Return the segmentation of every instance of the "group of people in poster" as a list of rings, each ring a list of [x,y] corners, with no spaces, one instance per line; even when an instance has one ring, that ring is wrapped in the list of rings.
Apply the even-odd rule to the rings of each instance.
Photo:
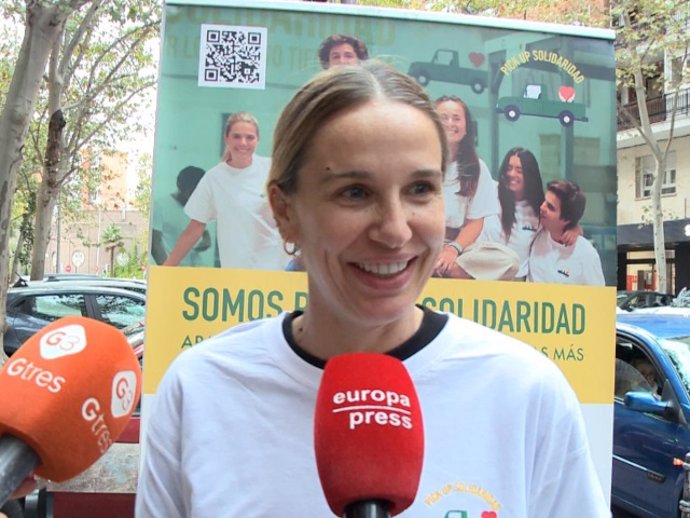
[[[544,186],[537,159],[529,149],[518,147],[507,150],[495,178],[475,150],[475,124],[468,106],[456,95],[443,95],[434,103],[444,123],[450,155],[443,188],[446,214],[446,245],[439,256],[435,271],[437,277],[491,280],[510,280],[585,285],[605,285],[600,256],[584,235],[579,223],[584,213],[586,202],[585,195],[574,181],[562,179],[554,180]],[[152,233],[152,255],[157,264],[272,270],[302,270],[299,250],[284,247],[271,213],[265,191],[271,160],[255,153],[259,140],[259,123],[249,112],[236,112],[229,117],[224,129],[225,150],[220,163],[206,172],[193,166],[184,167],[177,176],[177,189],[154,210]],[[356,37],[338,34],[325,39],[317,51],[322,68],[357,64],[369,58],[366,44]],[[207,226],[212,220],[217,222],[215,239],[209,233]]]

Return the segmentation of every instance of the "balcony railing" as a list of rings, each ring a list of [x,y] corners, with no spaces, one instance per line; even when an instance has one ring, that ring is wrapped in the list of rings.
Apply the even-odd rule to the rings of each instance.
[[[665,121],[670,121],[672,116],[673,102],[673,92],[652,98],[647,99],[646,103],[650,121],[652,124]],[[676,119],[685,118],[690,116],[690,87],[680,91],[678,95],[678,100],[676,108]],[[617,127],[618,131],[626,130],[635,126],[624,114],[623,110],[619,110],[617,118]],[[639,111],[636,102],[624,106],[632,117],[639,123],[640,119]]]

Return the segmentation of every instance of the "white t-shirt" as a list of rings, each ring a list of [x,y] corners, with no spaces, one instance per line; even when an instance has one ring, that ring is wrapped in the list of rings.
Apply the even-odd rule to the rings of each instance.
[[[591,243],[580,235],[573,246],[567,246],[556,242],[547,230],[542,228],[534,240],[530,254],[528,270],[528,281],[538,282],[581,285],[605,285],[605,280],[599,255]]]
[[[170,254],[180,236],[190,222],[190,218],[185,214],[184,207],[171,194],[157,201],[153,212],[152,225],[153,230],[161,231],[162,243],[166,255]],[[214,266],[215,258],[215,237],[214,233],[209,232],[211,242],[208,248],[202,251],[198,250],[196,244],[179,263],[180,266]]]
[[[313,415],[322,369],[302,359],[288,344],[282,330],[284,316],[237,326],[181,354],[171,365],[160,384],[149,419],[136,503],[136,518],[234,518],[286,516],[312,518],[332,518],[320,485],[313,446]],[[416,386],[423,414],[425,439],[423,470],[415,503],[399,517],[434,518],[466,515],[471,518],[486,516],[518,518],[610,518],[610,513],[591,459],[579,403],[557,365],[528,345],[477,324],[451,315],[435,339],[403,361]]]
[[[254,155],[252,163],[249,167],[242,169],[233,168],[224,162],[219,163],[204,175],[185,206],[185,212],[190,218],[205,223],[217,220],[217,236],[221,267],[272,270],[283,270],[287,263],[287,257],[282,247],[282,242],[271,214],[265,188],[270,167],[270,158]]]
[[[499,207],[493,180],[486,164],[480,159],[480,170],[476,192],[472,197],[458,195],[460,188],[457,170],[457,164],[454,160],[447,166],[443,186],[443,191],[446,215],[446,226],[452,228],[461,228],[464,224],[466,219],[479,219],[499,212]]]
[[[516,277],[525,277],[527,274],[530,248],[539,228],[539,214],[534,211],[526,200],[516,201],[515,208],[515,213],[516,219],[512,227],[509,239],[507,239],[501,222],[500,215],[492,215],[485,218],[482,232],[477,241],[480,242],[485,241],[501,243],[509,247],[518,254],[520,261],[520,267]]]

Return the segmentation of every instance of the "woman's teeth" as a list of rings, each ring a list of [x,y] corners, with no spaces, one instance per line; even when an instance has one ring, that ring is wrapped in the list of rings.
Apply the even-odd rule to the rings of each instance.
[[[404,270],[408,263],[406,260],[405,262],[391,263],[358,263],[359,268],[367,272],[383,276],[392,276]]]

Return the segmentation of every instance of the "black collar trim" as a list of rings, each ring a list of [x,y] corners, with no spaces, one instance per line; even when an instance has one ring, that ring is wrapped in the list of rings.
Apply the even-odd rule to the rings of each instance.
[[[422,323],[413,336],[398,346],[386,353],[387,354],[403,361],[409,358],[429,344],[438,335],[445,325],[448,319],[448,315],[437,313],[424,306],[420,306],[424,313]],[[287,342],[292,350],[302,359],[315,367],[323,369],[325,365],[326,361],[318,358],[300,347],[295,340],[292,331],[292,321],[303,313],[302,311],[294,311],[285,317],[282,326],[283,333]]]

